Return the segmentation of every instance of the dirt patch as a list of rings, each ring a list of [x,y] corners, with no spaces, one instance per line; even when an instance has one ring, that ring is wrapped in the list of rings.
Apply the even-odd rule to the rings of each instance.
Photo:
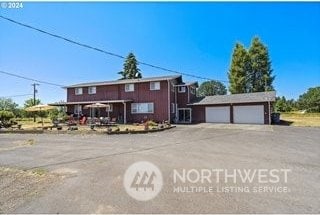
[[[51,185],[60,178],[56,175],[47,173],[46,171],[41,169],[31,170],[26,171],[17,169],[10,168],[0,167],[0,213],[9,213],[13,211],[21,205],[33,198],[39,195]]]

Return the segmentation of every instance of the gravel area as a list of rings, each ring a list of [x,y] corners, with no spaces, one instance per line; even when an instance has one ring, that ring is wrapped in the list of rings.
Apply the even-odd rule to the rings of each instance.
[[[50,187],[53,183],[57,181],[58,177],[57,175],[48,174],[45,170],[39,169],[32,170],[26,171],[12,168],[0,167],[0,213],[10,213],[11,211],[33,199],[39,197],[43,191]]]

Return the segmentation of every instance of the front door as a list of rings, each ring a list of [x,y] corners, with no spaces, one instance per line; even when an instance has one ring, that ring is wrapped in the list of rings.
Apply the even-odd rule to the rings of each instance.
[[[191,123],[191,108],[178,108],[178,122],[181,123]]]

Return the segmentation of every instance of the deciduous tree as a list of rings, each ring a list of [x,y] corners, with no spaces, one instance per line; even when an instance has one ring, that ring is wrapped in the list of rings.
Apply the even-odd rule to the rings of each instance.
[[[202,83],[199,88],[197,92],[198,96],[208,96],[219,95],[223,95],[227,93],[227,91],[226,86],[222,83],[221,82],[212,80],[213,81],[207,81]]]
[[[302,109],[307,110],[307,112],[320,112],[320,85],[319,87],[309,88],[307,92],[299,96],[298,103],[299,108]]]

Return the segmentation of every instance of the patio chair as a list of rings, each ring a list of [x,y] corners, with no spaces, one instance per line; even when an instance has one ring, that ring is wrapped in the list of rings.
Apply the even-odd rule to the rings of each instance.
[[[80,120],[80,122],[79,120],[80,125],[85,125],[87,120],[87,119],[84,115]]]
[[[109,124],[112,124],[110,125],[115,124],[117,123],[117,119],[118,118],[115,117],[111,118],[111,121],[109,121]]]

